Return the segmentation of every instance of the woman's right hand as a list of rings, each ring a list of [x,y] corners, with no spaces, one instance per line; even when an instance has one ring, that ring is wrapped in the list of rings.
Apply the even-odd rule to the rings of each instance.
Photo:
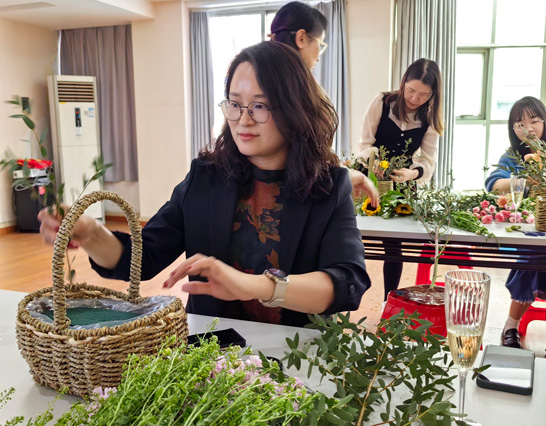
[[[357,194],[364,192],[370,200],[370,204],[375,208],[379,203],[379,194],[377,189],[372,181],[366,176],[362,173],[358,171],[353,169],[349,169],[349,175],[353,189]]]
[[[55,241],[56,235],[60,227],[63,218],[54,206],[51,213],[49,212],[50,208],[46,207],[39,212],[37,218],[41,222],[40,231],[44,242],[53,245]],[[71,240],[69,244],[69,248],[77,248],[82,244],[89,240],[93,234],[97,226],[96,220],[86,215],[82,215],[74,225],[71,236]],[[66,205],[61,205],[65,212],[70,208]]]

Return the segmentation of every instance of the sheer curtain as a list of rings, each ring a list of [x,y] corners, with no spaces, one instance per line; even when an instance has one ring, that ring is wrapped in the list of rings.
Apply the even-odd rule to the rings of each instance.
[[[65,30],[61,31],[61,73],[65,75],[82,75],[95,76],[97,80],[98,105],[100,129],[101,149],[105,163],[112,163],[113,167],[109,168],[104,177],[104,181],[138,181],[138,175],[135,114],[133,64],[131,25]]]
[[[436,61],[441,69],[444,86],[444,136],[440,137],[436,172],[434,178],[436,184],[440,187],[450,184],[451,180],[449,175],[452,169],[453,136],[455,120],[454,109],[454,92],[456,45],[455,29],[456,13],[456,0],[396,0],[396,37],[392,83],[393,87],[398,87],[402,76],[409,65],[414,61],[423,57]]]
[[[318,82],[328,94],[339,116],[339,125],[334,140],[335,150],[339,157],[350,155],[351,147],[349,136],[349,111],[347,41],[346,10],[346,0],[335,0],[331,2],[318,4],[317,9],[327,17],[328,25],[325,41],[328,45],[328,48],[321,58],[314,72]]]
[[[201,149],[211,142],[213,131],[214,116],[213,85],[213,77],[212,58],[210,44],[208,22],[208,16],[206,12],[190,12],[190,21],[191,57],[192,81],[192,118],[191,131],[192,139],[191,144],[192,158],[196,158]]]

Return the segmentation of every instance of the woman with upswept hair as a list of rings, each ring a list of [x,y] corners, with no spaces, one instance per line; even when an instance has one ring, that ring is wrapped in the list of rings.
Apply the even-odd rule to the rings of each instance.
[[[337,116],[329,100],[322,94],[308,68],[294,49],[277,42],[263,42],[243,50],[230,65],[225,88],[226,99],[219,104],[226,119],[217,143],[201,152],[184,181],[175,188],[171,198],[143,228],[142,280],[151,279],[185,252],[187,259],[172,271],[164,286],[171,287],[187,276],[190,282],[182,284],[182,290],[189,293],[187,311],[193,313],[299,326],[308,324],[308,313],[331,314],[358,308],[363,293],[371,284],[365,269],[362,241],[356,222],[347,170],[339,166],[339,160],[330,149],[337,124]],[[87,251],[95,268],[102,276],[128,280],[131,242],[129,235],[109,231],[101,224],[84,214],[73,227],[72,241]],[[44,239],[52,243],[60,219],[44,210],[40,214]]]
[[[273,41],[285,44],[293,48],[298,52],[309,69],[313,71],[320,57],[326,50],[328,46],[324,41],[327,29],[327,19],[320,11],[304,3],[297,1],[293,1],[286,4],[277,11],[271,25],[269,37]],[[371,200],[373,205],[378,204],[378,192],[374,184],[364,175],[353,169],[349,169],[349,174],[354,192],[358,195],[363,192]]]

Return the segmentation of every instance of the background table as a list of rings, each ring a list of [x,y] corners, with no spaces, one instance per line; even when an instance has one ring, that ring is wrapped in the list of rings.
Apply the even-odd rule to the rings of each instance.
[[[527,236],[519,232],[506,232],[507,223],[494,223],[485,226],[497,237],[486,240],[484,236],[453,228],[446,232],[447,246],[445,253],[449,252],[450,258],[440,258],[440,263],[454,265],[546,271],[546,236],[539,237]],[[365,247],[367,259],[425,263],[433,263],[433,257],[422,257],[423,243],[431,243],[431,237],[421,223],[412,216],[387,219],[375,216],[357,216],[357,226],[361,232]],[[384,250],[402,242],[402,255],[392,255]],[[535,225],[520,224],[525,231],[535,231]],[[469,255],[472,259],[463,259]]]
[[[24,415],[27,419],[43,412],[55,397],[56,393],[52,390],[35,384],[29,372],[28,366],[21,356],[16,345],[15,328],[16,308],[24,293],[0,290],[0,391],[14,386],[15,392],[13,398],[0,412],[0,424],[17,415]],[[536,359],[533,396],[525,396],[478,388],[473,381],[468,380],[467,387],[466,407],[470,417],[481,422],[483,426],[543,426],[546,422],[546,359]],[[310,341],[317,332],[312,330],[283,326],[226,319],[221,319],[218,329],[233,327],[243,336],[256,352],[260,349],[264,354],[281,359],[287,349],[285,339],[299,333],[301,342]],[[189,315],[190,334],[206,331],[213,318],[199,315]],[[299,372],[290,368],[289,374],[300,377],[312,389],[328,391],[328,383],[319,384],[320,378],[313,375],[310,379],[305,378],[306,368]],[[68,409],[79,398],[72,396],[66,396],[55,404],[54,413],[57,417]],[[457,404],[457,395],[453,395],[452,401]]]

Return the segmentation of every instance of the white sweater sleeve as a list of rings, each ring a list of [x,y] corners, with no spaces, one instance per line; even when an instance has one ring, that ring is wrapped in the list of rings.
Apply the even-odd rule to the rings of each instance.
[[[422,167],[423,171],[423,175],[417,182],[423,182],[430,181],[431,178],[435,169],[437,158],[436,159],[439,135],[430,125],[422,139],[421,147],[413,154],[412,159],[413,163],[410,167],[411,170],[417,167]]]
[[[364,159],[368,159],[372,151],[378,152],[378,148],[374,146],[376,140],[375,135],[381,118],[383,105],[383,93],[379,93],[371,102],[365,114],[363,124],[361,138],[359,142],[359,152],[357,156]]]

